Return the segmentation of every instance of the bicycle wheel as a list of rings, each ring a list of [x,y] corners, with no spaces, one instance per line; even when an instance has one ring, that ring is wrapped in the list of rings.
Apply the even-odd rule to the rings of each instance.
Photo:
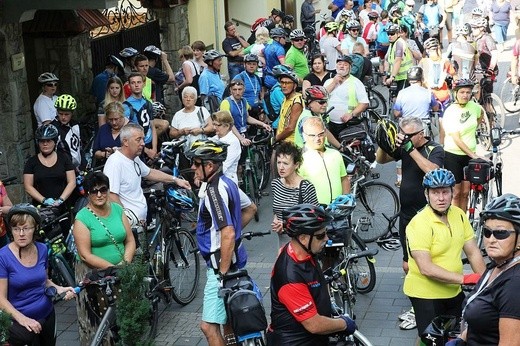
[[[151,304],[150,309],[150,317],[149,321],[148,330],[146,334],[148,340],[153,341],[157,334],[159,315],[159,302],[161,298],[159,294],[155,291],[152,291],[148,298]]]
[[[259,220],[259,192],[257,187],[257,185],[258,187],[254,172],[250,170],[245,172],[244,179],[245,187],[246,191],[245,192],[256,205],[257,206],[257,210],[255,213],[254,218],[257,223]]]
[[[170,237],[166,240],[166,257],[164,265],[164,277],[170,279],[172,298],[178,303],[182,305],[187,305],[195,298],[200,275],[200,266],[199,255],[194,237],[187,231],[183,229],[174,230]]]
[[[488,114],[487,111],[486,113],[482,120],[479,124],[477,130],[477,141],[480,146],[486,151],[490,149],[491,145],[491,140],[490,136],[491,130]]]
[[[260,191],[266,188],[268,183],[269,182],[265,180],[266,172],[265,159],[263,153],[257,148],[251,148],[251,164],[254,170],[255,170],[255,174],[258,180],[258,184]]]
[[[353,212],[353,218],[354,224],[359,223],[358,234],[361,239],[366,242],[373,242],[381,236],[386,233],[386,229],[388,222],[383,213],[388,217],[396,214],[400,208],[399,199],[394,189],[387,184],[375,181],[368,181],[358,186],[356,195],[357,205]]]
[[[374,89],[373,88],[370,92],[368,109],[372,110],[376,112],[380,115],[387,115],[388,110],[386,100],[380,92]]]
[[[51,255],[49,263],[51,267],[51,277],[53,282],[61,286],[69,287],[75,287],[76,283],[74,277],[74,272],[66,262],[64,258],[60,255],[55,255]]]
[[[357,292],[364,294],[371,292],[374,288],[376,283],[375,260],[372,258],[364,257],[356,259],[351,262],[349,271],[352,274],[353,282],[356,288]],[[368,249],[366,245],[357,233],[352,233],[352,241],[348,250],[352,253],[357,253]]]
[[[504,128],[505,122],[505,112],[503,104],[499,97],[496,94],[492,93],[486,96],[483,103],[485,111],[488,113],[490,122],[490,127],[497,127]]]
[[[500,93],[500,97],[503,103],[505,110],[511,113],[517,113],[520,109],[520,85],[513,85],[509,76],[504,82]]]

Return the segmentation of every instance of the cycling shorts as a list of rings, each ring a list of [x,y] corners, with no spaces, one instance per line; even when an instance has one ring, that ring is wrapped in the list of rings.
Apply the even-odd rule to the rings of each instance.
[[[459,155],[448,152],[445,152],[444,168],[448,169],[453,173],[455,178],[456,184],[458,184],[462,182],[464,178],[463,172],[464,168],[469,164],[470,157],[466,155]]]

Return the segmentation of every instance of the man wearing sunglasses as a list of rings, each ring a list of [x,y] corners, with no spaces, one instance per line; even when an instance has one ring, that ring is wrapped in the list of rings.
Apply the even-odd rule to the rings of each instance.
[[[356,42],[362,43],[365,48],[365,51],[368,52],[368,46],[365,40],[360,36],[361,24],[356,20],[352,20],[346,23],[345,28],[347,30],[347,34],[341,43],[341,50],[344,55],[348,55],[353,54],[353,47]]]
[[[388,77],[384,77],[384,84],[389,86],[394,82],[396,82],[398,91],[402,90],[406,85],[408,69],[413,65],[413,55],[405,40],[399,36],[400,30],[398,24],[391,24],[386,29],[389,39],[390,45],[384,60],[385,71]]]
[[[282,211],[283,230],[292,240],[281,249],[272,271],[271,282],[271,324],[268,328],[267,337],[267,345],[271,346],[280,345],[319,346],[329,345],[328,334],[343,333],[350,336],[356,329],[356,324],[352,319],[344,315],[332,319],[332,311],[328,287],[321,270],[320,265],[315,256],[322,251],[328,239],[325,227],[331,222],[332,217],[320,207],[309,204],[299,204]]]
[[[292,43],[291,47],[286,54],[285,63],[289,67],[294,70],[300,81],[300,85],[303,81],[303,78],[309,74],[308,62],[304,52],[306,41],[305,33],[300,29],[296,29],[291,31],[289,37]]]
[[[472,227],[465,213],[459,208],[451,204],[455,182],[455,178],[451,172],[445,169],[437,168],[429,172],[424,176],[423,183],[427,206],[414,216],[408,225],[406,231],[406,237],[409,254],[409,270],[404,280],[403,291],[409,298],[415,311],[415,315],[419,337],[435,316],[447,315],[462,316],[462,304],[465,296],[461,289],[462,284],[475,284],[485,269],[485,265],[480,250],[477,245]],[[463,274],[463,265],[461,259],[463,251],[467,257],[472,269],[475,274]]]

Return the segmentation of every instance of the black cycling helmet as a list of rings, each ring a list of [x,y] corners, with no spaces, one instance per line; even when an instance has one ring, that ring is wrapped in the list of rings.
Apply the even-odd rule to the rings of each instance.
[[[520,225],[520,198],[513,194],[508,193],[498,197],[494,199],[486,205],[484,210],[480,213],[481,220],[485,221],[489,219],[498,219],[508,221],[514,224],[516,230]]]
[[[294,23],[295,19],[294,20],[294,16],[290,15],[285,15],[282,21],[284,22],[282,23]]]
[[[50,124],[45,124],[41,126],[36,130],[35,134],[35,138],[37,141],[42,140],[52,140],[55,142],[57,142],[59,135],[57,128],[54,125]]]
[[[284,15],[285,15],[283,11],[279,10],[280,9],[273,8],[271,11],[271,15],[275,16],[279,16],[284,17]]]
[[[108,55],[107,58],[105,66],[112,65],[113,65],[117,67],[122,71],[124,70],[124,63],[118,58],[114,55]]]
[[[348,62],[351,66],[353,62],[351,57],[348,55],[338,55],[337,60],[336,58],[336,62],[339,62],[341,61]]]
[[[292,238],[294,238],[302,234],[312,235],[316,232],[326,227],[332,220],[332,216],[322,208],[311,204],[299,204],[292,207],[286,208],[282,213],[283,228],[286,234]]]
[[[376,141],[379,147],[385,152],[391,156],[397,149],[396,142],[398,131],[398,127],[396,123],[391,120],[387,119],[383,119],[378,122],[376,130]]]
[[[422,81],[423,77],[423,69],[419,66],[413,66],[407,70],[407,79],[410,81]]]
[[[191,159],[198,158],[204,161],[206,160],[216,162],[221,162],[225,160],[227,156],[227,150],[228,144],[222,142],[217,140],[211,139],[207,139],[205,140],[196,140],[191,146],[190,150],[185,153],[186,156]]]
[[[287,34],[285,30],[282,28],[276,27],[272,29],[271,29],[269,34],[272,39],[277,38],[286,38]]]
[[[460,89],[461,88],[469,88],[473,89],[474,85],[474,83],[472,80],[468,79],[458,79],[454,84],[453,89],[456,91]]]
[[[8,227],[10,228],[10,225],[12,217],[17,214],[27,214],[32,216],[36,224],[35,226],[38,227],[38,226],[41,222],[41,217],[37,208],[34,206],[28,203],[20,203],[22,204],[17,204],[12,207],[7,214],[6,219]]]
[[[250,53],[252,54],[246,54],[243,59],[244,62],[254,62],[259,63],[259,59],[258,55],[254,54]]]
[[[212,50],[206,51],[203,55],[203,61],[206,63],[212,62],[217,59],[222,57],[225,56],[218,51],[213,49]]]

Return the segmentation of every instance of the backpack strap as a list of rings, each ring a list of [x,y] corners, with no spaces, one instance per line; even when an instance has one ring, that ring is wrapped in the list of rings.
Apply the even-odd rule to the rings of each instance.
[[[196,73],[195,76],[199,76],[200,74],[198,71],[196,64],[192,61],[190,59],[190,61],[192,64]]]
[[[199,122],[201,127],[204,127],[204,121],[202,111],[202,107],[199,107],[197,114]]]
[[[137,123],[138,123],[137,116],[137,111],[132,105],[129,101],[126,100],[122,103],[128,106],[130,110],[130,114],[129,118],[130,122]]]

